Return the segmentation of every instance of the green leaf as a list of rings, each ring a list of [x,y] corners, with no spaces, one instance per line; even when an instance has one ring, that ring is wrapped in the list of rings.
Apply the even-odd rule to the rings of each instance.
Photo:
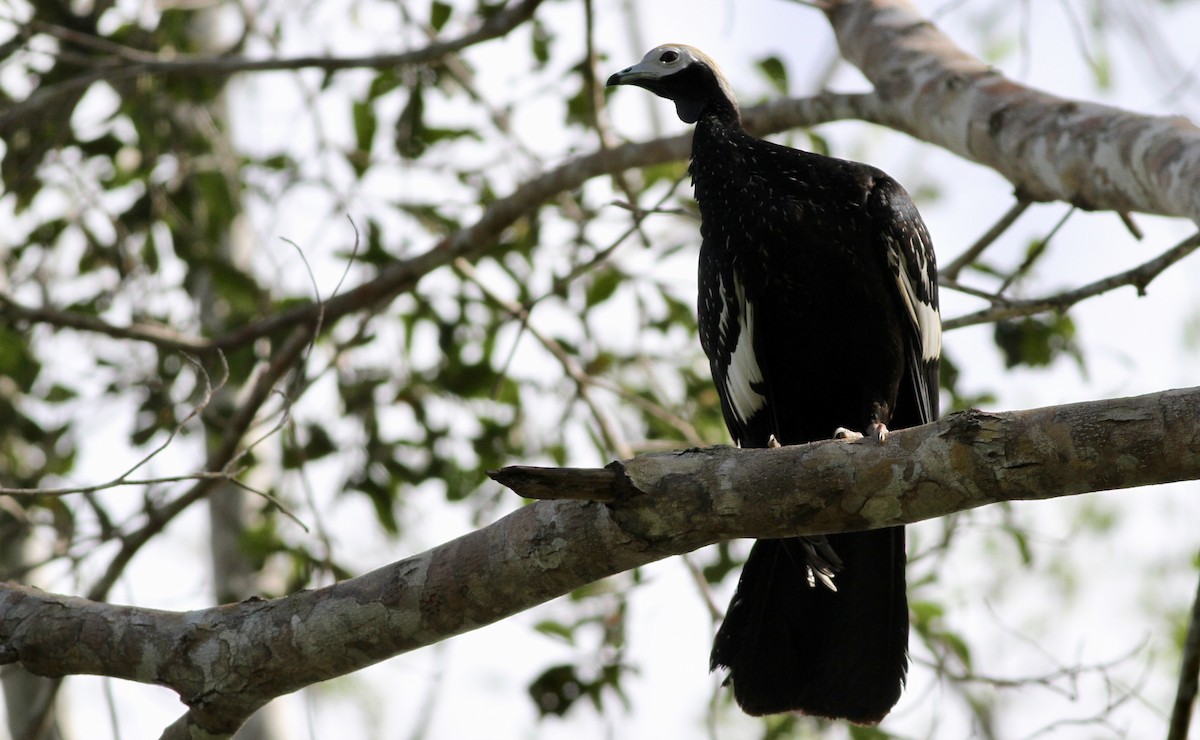
[[[424,152],[427,146],[423,116],[424,110],[423,87],[418,84],[411,90],[409,98],[399,116],[396,123],[394,140],[396,149],[400,156],[406,159],[416,159]]]
[[[230,190],[230,183],[223,173],[214,169],[196,171],[191,178],[199,198],[199,203],[181,201],[181,206],[186,204],[186,210],[203,215],[204,235],[212,245],[218,243],[226,237],[228,225],[232,223],[238,208],[233,195]],[[188,198],[191,194],[180,192],[180,198]]]
[[[457,230],[460,226],[459,221],[443,215],[438,211],[437,206],[430,204],[420,204],[402,203],[397,204],[397,208],[414,217],[424,228],[432,233],[441,235],[451,233]]]
[[[971,654],[969,646],[961,636],[955,633],[946,631],[939,631],[934,634],[935,639],[950,650],[953,654],[957,656],[964,666],[969,669],[971,666]]]
[[[1004,354],[1006,367],[1011,368],[1021,365],[1032,367],[1047,367],[1061,355],[1073,357],[1083,370],[1083,355],[1075,341],[1076,328],[1070,317],[1064,314],[1055,314],[1048,317],[1027,317],[1023,319],[997,322],[994,331],[994,341]]]
[[[812,131],[808,131],[807,135],[810,143],[809,148],[811,152],[827,156],[831,156],[831,148],[828,140],[824,137]]]
[[[588,307],[593,307],[607,300],[614,295],[622,281],[623,277],[618,270],[610,267],[596,271],[586,290],[586,302]]]
[[[913,622],[918,625],[926,625],[942,618],[945,613],[944,607],[940,604],[928,601],[912,601],[909,608],[913,618]]]
[[[768,56],[758,62],[757,67],[780,95],[787,95],[789,87],[787,70],[781,59],[775,56]]]
[[[78,394],[76,390],[59,384],[55,384],[43,395],[43,400],[49,403],[61,403],[76,398]]]
[[[531,44],[532,53],[537,63],[538,67],[543,67],[550,60],[550,43],[553,38],[540,21],[535,18],[532,25]]]
[[[578,677],[575,666],[564,664],[551,667],[545,671],[530,684],[528,691],[541,716],[563,716],[586,691],[586,684]]]
[[[440,31],[451,16],[452,8],[449,4],[434,0],[431,6],[430,15],[430,24],[435,31]]]
[[[40,365],[30,352],[24,337],[20,334],[7,328],[0,327],[0,375],[6,376],[12,379],[21,390],[28,392],[40,371]]]
[[[896,736],[877,727],[848,724],[846,726],[849,732],[849,735],[852,740],[885,740],[896,737]]]
[[[368,93],[368,100],[373,101],[400,86],[402,82],[400,75],[393,69],[382,70],[372,81]]]
[[[258,316],[261,310],[262,290],[254,277],[221,260],[210,260],[207,264],[217,294],[228,312],[228,318],[238,323]]]
[[[544,620],[537,623],[534,628],[539,632],[546,635],[559,638],[570,644],[574,644],[575,638],[573,629],[559,622],[548,620]]]
[[[357,101],[353,104],[352,111],[356,142],[356,151],[350,159],[351,163],[355,168],[357,174],[361,177],[369,165],[374,138],[377,127],[377,120],[372,103],[367,101]]]
[[[715,549],[718,558],[712,563],[705,565],[701,571],[707,583],[712,584],[720,583],[730,573],[742,565],[742,561],[732,557],[728,542],[720,542]]]

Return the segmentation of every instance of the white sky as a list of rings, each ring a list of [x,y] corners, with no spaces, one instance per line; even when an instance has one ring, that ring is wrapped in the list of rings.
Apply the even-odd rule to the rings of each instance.
[[[312,690],[320,696],[315,737],[406,737],[423,711],[432,711],[429,738],[661,738],[702,736],[706,705],[716,681],[706,670],[712,626],[681,561],[674,559],[645,568],[647,581],[633,600],[626,658],[639,667],[624,686],[632,702],[627,712],[612,696],[603,716],[582,707],[563,720],[537,722],[524,686],[546,666],[587,653],[531,631],[530,625],[568,612],[556,602]],[[1067,613],[1046,613],[1055,596],[1033,577],[1024,580],[1014,551],[977,551],[942,584],[952,624],[975,638],[977,666],[990,675],[1025,675],[1051,669],[1052,663],[1017,635],[1023,626],[1048,625],[1055,641],[1042,647],[1063,662],[1117,658],[1163,627],[1146,621],[1144,603],[1176,608],[1194,592],[1194,571],[1149,569],[1175,551],[1179,565],[1196,549],[1197,484],[1097,496],[1105,507],[1119,507],[1121,522],[1105,540],[1072,541],[1078,501],[1014,506],[1023,522],[1033,521],[1049,561],[1036,562],[1035,569],[1074,568],[1084,571],[1081,598]],[[1200,313],[1200,259],[1194,256],[1156,280],[1145,299],[1126,288],[1072,310],[1088,360],[1086,377],[1069,361],[1042,371],[1005,371],[984,328],[951,332],[944,346],[964,371],[964,390],[995,389],[998,409],[1023,408],[1196,385],[1200,354],[1183,349],[1183,320]],[[786,59],[796,95],[806,93],[806,71],[824,64],[834,44],[827,24],[818,11],[786,1],[657,0],[639,4],[641,39],[630,39],[615,1],[596,0],[600,39],[616,70],[639,59],[646,48],[669,40],[695,44],[719,60],[745,102],[769,93],[752,62],[770,53]],[[943,184],[940,200],[919,203],[945,264],[1011,205],[1010,187],[1000,177],[934,148],[877,130],[863,138],[863,124],[846,123],[820,127],[839,155],[868,158],[916,190],[923,182]],[[1170,246],[1195,227],[1178,221],[1136,216],[1147,237],[1135,243],[1112,214],[1080,214],[1060,232],[1032,290],[1051,290],[1125,269]],[[1061,3],[1014,3],[1028,12],[1028,50],[1009,57],[999,66],[1022,81],[1064,95],[1098,99]],[[468,531],[464,512],[445,506],[438,492],[424,491],[407,508],[424,513],[404,551],[359,531],[375,517],[363,501],[345,496],[327,511],[345,558],[368,569]],[[208,578],[194,554],[205,552],[205,521],[198,510],[172,529],[172,545],[163,557],[141,557],[113,599],[135,603],[205,603]],[[1144,111],[1198,114],[1200,94],[1194,84],[1182,98],[1170,99],[1176,82],[1133,37],[1136,26],[1127,21],[1128,37],[1110,34],[1114,85],[1107,101]],[[957,700],[929,687],[927,674],[915,669],[909,690],[884,728],[908,736],[967,737]],[[183,710],[165,689],[113,682],[111,688],[123,708],[124,737],[154,737]],[[924,12],[951,7],[938,23],[962,46],[981,54],[981,28],[1021,29],[1016,13],[986,18],[977,10],[992,3],[917,2]],[[665,131],[683,131],[668,102],[626,89],[612,98],[611,115],[618,133],[633,139],[647,136],[647,112],[655,106]],[[1048,692],[1023,692],[1001,727],[1022,738],[1057,716],[1087,716],[1094,706],[1066,704]],[[1184,65],[1195,65],[1194,32],[1200,25],[1200,3],[1181,3],[1156,27],[1165,37],[1155,46],[1174,50]],[[102,737],[100,680],[82,677],[69,682],[76,737]],[[994,250],[1012,263],[1032,238],[1043,236],[1064,211],[1060,204],[1034,207]],[[1134,704],[1121,710],[1118,730],[1061,728],[1051,738],[1161,735],[1154,708]],[[537,14],[567,40],[580,29],[575,3],[546,3]],[[308,708],[301,696],[275,702],[297,738],[307,737]],[[986,590],[993,565],[1016,576],[1007,588],[1027,594],[1007,601]],[[255,122],[291,105],[289,90],[255,100]],[[861,77],[843,63],[831,84],[838,90],[864,88]],[[944,317],[976,309],[976,302],[943,292]],[[756,737],[756,725],[733,716],[720,737]],[[478,64],[482,83],[511,84],[502,64]],[[302,210],[281,217],[289,235],[306,232]],[[248,121],[249,139],[279,135],[279,130]],[[481,50],[480,59],[502,59],[504,41]],[[914,528],[913,538],[927,541],[937,530],[934,523]],[[1172,686],[1152,682],[1146,693],[1159,700]],[[982,516],[978,530],[998,527],[999,516]],[[1086,682],[1081,695],[1096,698],[1104,687]],[[343,53],[360,53],[335,38],[326,40]],[[164,583],[163,562],[182,563]],[[1002,614],[988,612],[992,596],[1008,610]],[[432,686],[441,681],[436,704],[427,706]],[[365,695],[372,711],[366,716],[357,708]],[[1130,0],[1125,10],[1151,5]]]

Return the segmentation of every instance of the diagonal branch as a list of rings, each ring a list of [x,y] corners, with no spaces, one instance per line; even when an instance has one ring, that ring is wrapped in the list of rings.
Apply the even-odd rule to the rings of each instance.
[[[1200,248],[1200,232],[1192,235],[1153,259],[1128,270],[1093,282],[1078,288],[1040,298],[1017,300],[1006,300],[992,296],[994,305],[971,314],[948,319],[943,322],[943,330],[947,331],[968,326],[994,322],[1053,310],[1062,311],[1081,301],[1124,286],[1133,286],[1141,296],[1153,280],[1169,267]],[[956,285],[950,285],[956,289],[962,289]]]
[[[1063,98],[1019,84],[959,48],[907,0],[826,0],[824,8],[844,56],[862,71],[875,87],[875,96],[867,100],[874,108],[866,118],[900,130],[996,170],[1014,184],[1019,198],[1040,201],[1062,200],[1087,210],[1139,211],[1188,218],[1200,225],[1200,129],[1182,116],[1151,116],[1084,101]]]
[[[574,500],[539,501],[479,530],[384,568],[322,589],[182,613],[107,604],[11,584],[0,585],[0,664],[16,663],[39,675],[99,674],[171,687],[191,709],[170,731],[170,736],[229,736],[251,713],[274,697],[500,620],[601,578],[725,539],[854,531],[917,521],[1000,501],[1042,499],[1200,477],[1200,387],[1143,396],[1008,413],[963,412],[926,426],[894,432],[886,445],[830,442],[765,450],[711,448],[644,455],[597,470],[524,469],[523,474],[555,483],[579,498],[611,497],[611,504]],[[496,476],[513,483],[512,469]]]
[[[1171,716],[1167,740],[1186,740],[1200,686],[1200,585],[1198,585],[1186,633],[1176,694]]]

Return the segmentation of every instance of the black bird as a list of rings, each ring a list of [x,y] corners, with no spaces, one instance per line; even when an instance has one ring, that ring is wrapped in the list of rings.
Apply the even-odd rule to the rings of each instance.
[[[822,156],[754,138],[743,129],[736,99],[718,66],[705,54],[687,45],[670,44],[654,48],[638,63],[611,76],[607,85],[636,85],[674,102],[680,119],[696,125],[689,168],[701,217],[698,308],[700,335],[732,437],[740,447],[770,447],[857,435],[858,429],[882,443],[889,430],[931,422],[937,415],[938,367],[941,339],[935,259],[927,229],[905,189],[883,172],[868,165]],[[711,652],[711,670],[726,666],[739,706],[753,716],[792,711],[862,723],[878,723],[898,701],[906,675],[908,626],[903,527],[859,533],[756,541]]]

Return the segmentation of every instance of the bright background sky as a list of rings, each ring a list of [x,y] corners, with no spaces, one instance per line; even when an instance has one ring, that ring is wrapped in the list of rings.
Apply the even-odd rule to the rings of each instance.
[[[712,626],[683,564],[676,558],[645,568],[647,581],[634,598],[627,654],[640,670],[627,680],[628,712],[611,697],[603,715],[581,706],[563,720],[538,721],[524,687],[554,661],[571,662],[586,652],[533,631],[531,625],[565,611],[556,602],[311,690],[323,698],[315,710],[298,694],[273,704],[296,738],[306,738],[310,721],[319,737],[406,738],[426,713],[432,738],[663,738],[699,736],[716,680],[706,671]],[[1200,505],[1197,483],[1096,496],[1119,520],[1103,539],[1072,540],[1079,501],[1019,504],[1015,508],[1045,548],[1036,568],[1080,571],[1079,599],[1064,613],[1034,579],[1025,582],[1015,553],[980,548],[943,577],[952,624],[974,639],[977,667],[992,676],[1030,676],[1064,663],[1115,660],[1147,640],[1147,657],[1162,649],[1162,622],[1147,622],[1145,604],[1172,610],[1186,608],[1196,573],[1184,567],[1196,550]],[[944,347],[964,371],[963,391],[994,390],[997,409],[1024,408],[1197,385],[1200,347],[1185,347],[1186,322],[1200,316],[1200,259],[1194,256],[1155,281],[1144,299],[1127,288],[1072,309],[1087,360],[1086,374],[1068,360],[1045,370],[1005,370],[986,327],[948,333]],[[1108,35],[1113,81],[1107,96],[1097,93],[1064,3],[1011,3],[1011,11],[987,15],[991,2],[918,2],[960,46],[984,55],[986,39],[1027,37],[1027,47],[1001,59],[999,68],[1018,80],[1060,95],[1104,100],[1143,112],[1200,114],[1200,86],[1165,67],[1157,54],[1173,54],[1182,67],[1196,71],[1195,29],[1200,28],[1200,2],[1179,3],[1148,26],[1162,37],[1139,42],[1143,29],[1129,19]],[[641,39],[630,39],[617,3],[597,0],[598,37],[614,71],[638,60],[647,48],[670,40],[694,44],[719,60],[745,104],[771,94],[753,62],[771,53],[787,60],[794,95],[811,93],[809,71],[824,67],[835,44],[827,23],[818,11],[784,0],[660,0],[639,4]],[[919,203],[944,265],[986,230],[1012,203],[1011,188],[1000,176],[933,147],[864,124],[849,122],[819,127],[837,155],[871,160],[919,194],[924,185],[939,185],[941,198]],[[1143,262],[1195,230],[1194,224],[1135,215],[1146,236],[1135,243],[1114,214],[1076,214],[1058,234],[1029,294],[1090,281]],[[207,605],[206,521],[198,510],[179,523],[154,557],[142,556],[113,595],[114,600],[174,609]],[[356,523],[374,519],[365,502],[342,498],[330,521],[346,560],[368,570],[471,530],[465,514],[432,495],[409,509],[425,512],[402,549]],[[915,668],[909,689],[884,728],[909,736],[966,737],[956,700],[930,685],[928,673]],[[289,90],[240,92],[234,82],[235,132],[247,147],[277,137],[297,100]],[[183,711],[166,689],[111,682],[122,711],[125,737],[154,737]],[[652,109],[666,132],[685,131],[669,104],[637,90],[616,91],[609,112],[619,135],[632,139],[647,138]],[[1143,692],[1152,706],[1133,701],[1119,710],[1113,735],[1161,734],[1174,667],[1157,664]],[[323,49],[355,55],[369,48],[396,50],[372,18],[342,19],[313,31],[312,46],[285,50],[291,54]],[[1090,716],[1094,704],[1073,705],[1044,690],[1020,693],[1002,728],[1023,738],[1057,717]],[[524,32],[471,52],[484,89],[521,84],[504,58],[526,59],[527,41]],[[99,679],[81,678],[67,682],[75,737],[98,737],[104,709]],[[1017,263],[1028,240],[1044,236],[1066,208],[1054,203],[1032,207],[994,251]],[[582,28],[577,4],[548,2],[537,14],[568,44]],[[275,237],[309,233],[303,204],[296,203],[276,223]],[[1013,575],[1004,613],[992,609],[994,568]],[[829,86],[840,91],[867,89],[861,75],[842,63]],[[976,309],[978,302],[944,291],[943,316],[952,317]],[[721,737],[755,736],[755,725],[733,717]],[[1034,649],[1019,634],[1031,624],[1048,631],[1049,641]],[[1110,10],[1137,15],[1157,4],[1113,0]],[[1088,678],[1079,686],[1081,696],[1104,699],[1103,683]],[[1148,659],[1135,660],[1115,680],[1134,684]],[[1110,736],[1091,727],[1079,735],[1068,725],[1049,737]],[[404,191],[423,186],[400,175],[385,186]],[[936,523],[913,527],[913,538],[934,537]],[[694,267],[678,271],[680,282],[694,284]],[[999,518],[983,518],[979,527],[998,526]],[[717,601],[726,604],[733,579]]]

